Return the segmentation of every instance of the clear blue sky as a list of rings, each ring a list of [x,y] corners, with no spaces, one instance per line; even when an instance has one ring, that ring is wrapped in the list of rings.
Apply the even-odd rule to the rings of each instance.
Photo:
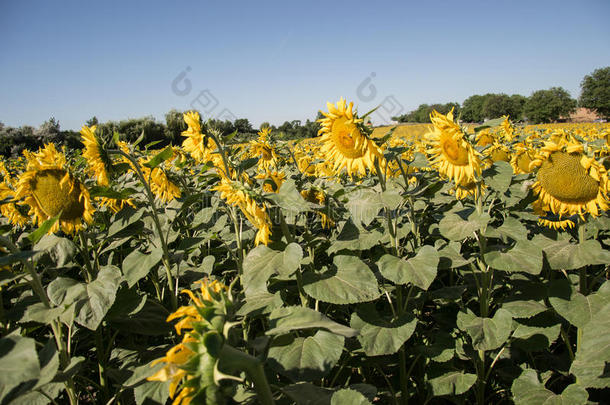
[[[327,101],[337,101],[341,95],[355,101],[361,113],[392,99],[408,111],[423,103],[462,101],[472,94],[494,92],[529,94],[533,91],[561,85],[577,98],[582,77],[597,68],[610,65],[610,0],[571,1],[381,1],[353,2],[331,1],[148,1],[0,1],[0,121],[12,126],[39,125],[53,115],[65,129],[77,129],[94,114],[102,121],[153,115],[160,120],[170,108],[187,110],[200,93],[200,110],[209,110],[204,119],[231,112],[234,116],[248,118],[255,126],[266,120],[277,125],[286,120],[314,118]],[[190,87],[182,80],[173,81],[184,70]]]

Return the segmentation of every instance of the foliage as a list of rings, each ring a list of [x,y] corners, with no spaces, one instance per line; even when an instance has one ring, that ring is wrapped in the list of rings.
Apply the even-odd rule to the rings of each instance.
[[[575,110],[577,103],[566,90],[560,87],[553,87],[547,90],[540,90],[536,91],[529,97],[524,106],[524,113],[528,121],[535,123],[547,123],[557,121],[561,117],[566,117]]]
[[[601,116],[607,119],[610,119],[610,67],[606,67],[597,69],[590,74],[585,76],[581,83],[581,95],[579,101],[580,106],[594,110]]]
[[[397,117],[393,117],[392,119],[398,122],[427,123],[430,123],[430,114],[435,110],[443,114],[446,114],[453,109],[454,111],[454,115],[459,115],[460,109],[460,104],[453,102],[442,104],[434,104],[430,105],[426,104],[421,104],[418,109],[402,115]]]
[[[565,231],[543,228],[531,203],[537,199],[530,187],[537,173],[514,174],[509,162],[493,161],[486,148],[475,147],[485,166],[472,194],[456,199],[453,182],[441,178],[423,154],[430,151],[420,137],[391,131],[380,143],[384,162],[361,177],[331,174],[317,139],[271,141],[289,126],[261,133],[257,142],[228,145],[213,121],[191,136],[215,146],[197,160],[186,147],[148,148],[141,142],[121,149],[111,141],[100,147],[107,154],[111,180],[109,187],[96,184],[78,150],[67,150],[70,173],[87,187],[96,206],[94,222],[74,234],[45,232],[53,223],[15,225],[2,217],[0,266],[0,402],[5,403],[87,403],[162,404],[182,393],[193,395],[191,403],[295,404],[504,403],[531,404],[600,402],[610,394],[608,338],[610,331],[610,282],[606,281],[610,254],[610,222],[606,213],[573,218],[576,228]],[[485,128],[514,155],[522,143],[535,154],[551,137],[573,137],[592,147],[595,161],[608,158],[605,135],[610,125],[516,127],[509,138],[504,127]],[[146,119],[110,125],[107,131],[119,131],[119,139],[130,139],[144,131],[148,139],[173,139],[185,128],[175,111],[168,113],[165,126]],[[266,212],[272,225],[268,244],[256,243],[258,227],[255,213]],[[22,161],[7,161],[6,185],[23,173]],[[163,200],[159,189],[172,184],[181,192]],[[124,201],[114,206],[103,198]],[[470,130],[463,143],[477,136]],[[251,130],[243,120],[238,127]]]

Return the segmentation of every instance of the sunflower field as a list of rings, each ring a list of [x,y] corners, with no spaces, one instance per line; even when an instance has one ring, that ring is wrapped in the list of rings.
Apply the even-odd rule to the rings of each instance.
[[[119,133],[103,133],[94,126],[81,128],[83,151],[64,150],[53,144],[0,164],[0,327],[0,404],[351,404],[603,404],[610,396],[610,233],[608,186],[610,124],[513,125],[507,117],[476,126],[461,126],[450,114],[431,113],[432,125],[410,131],[409,126],[371,130],[351,104],[343,100],[327,106],[318,137],[296,142],[277,142],[269,128],[262,128],[256,140],[238,144],[205,123],[196,111],[185,113],[184,143],[159,150],[153,144],[125,143]]]

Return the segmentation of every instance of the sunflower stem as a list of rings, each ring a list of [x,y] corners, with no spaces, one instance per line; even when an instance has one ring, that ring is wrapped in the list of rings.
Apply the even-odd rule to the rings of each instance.
[[[134,157],[120,150],[109,150],[108,153],[113,153],[121,155],[130,161],[137,175],[144,187],[146,196],[151,207],[151,212],[163,252],[162,261],[166,270],[167,282],[170,291],[172,311],[177,309],[177,294],[172,274],[171,275],[170,257],[169,250],[163,232],[156,208],[155,197],[152,192],[149,184],[142,172],[139,164]]]

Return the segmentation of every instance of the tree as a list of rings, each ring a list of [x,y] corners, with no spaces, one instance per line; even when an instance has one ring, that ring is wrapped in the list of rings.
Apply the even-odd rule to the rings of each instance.
[[[610,119],[610,67],[603,68],[597,69],[592,73],[584,77],[581,83],[581,87],[580,106],[594,110],[601,116],[607,119]]]
[[[485,118],[483,114],[483,106],[486,100],[492,94],[487,94],[485,95],[473,95],[468,98],[462,103],[461,114],[461,119],[466,122],[482,122]]]
[[[86,121],[86,125],[90,127],[99,124],[99,121],[97,117],[95,116],[93,116],[93,117]]]
[[[177,145],[181,144],[182,140],[186,138],[181,137],[182,132],[186,130],[188,126],[185,122],[183,117],[183,113],[175,109],[171,109],[168,113],[165,114],[166,125],[165,127],[166,137],[171,140],[172,144]]]
[[[514,120],[518,120],[522,117],[523,106],[527,98],[517,94],[510,96],[502,93],[500,94],[490,94],[484,95],[485,99],[481,108],[481,112],[484,119],[492,119],[504,116],[509,116]]]
[[[576,100],[572,99],[569,93],[561,87],[553,87],[547,90],[539,90],[535,92],[529,97],[524,106],[524,114],[530,122],[537,123],[547,123],[556,121],[561,117],[567,116],[575,110],[576,106]]]

